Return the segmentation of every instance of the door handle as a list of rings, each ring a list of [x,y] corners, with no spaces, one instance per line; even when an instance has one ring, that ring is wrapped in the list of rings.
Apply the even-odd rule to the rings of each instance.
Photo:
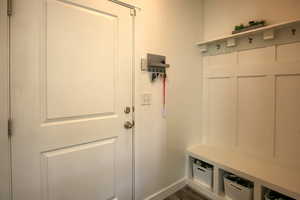
[[[132,129],[133,128],[135,124],[134,121],[130,122],[131,121],[126,121],[124,125],[124,128],[127,129]]]

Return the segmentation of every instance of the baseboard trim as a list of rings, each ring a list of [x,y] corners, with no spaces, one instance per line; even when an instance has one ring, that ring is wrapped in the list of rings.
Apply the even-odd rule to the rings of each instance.
[[[183,187],[187,185],[187,179],[186,177],[177,181],[163,189],[154,194],[148,197],[143,200],[162,200],[175,193],[179,190],[183,188]]]

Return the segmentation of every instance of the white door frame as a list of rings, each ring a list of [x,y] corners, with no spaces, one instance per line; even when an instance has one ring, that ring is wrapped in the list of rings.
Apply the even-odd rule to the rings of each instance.
[[[142,10],[141,8],[136,6],[137,5],[132,5],[122,1],[118,0],[107,0],[114,3],[127,8],[130,9],[130,13],[133,18],[133,22],[132,41],[132,73],[131,77],[132,83],[132,108],[133,106],[132,119],[135,123],[136,121],[136,114],[135,116],[136,110],[136,103],[135,105],[136,97],[136,80],[135,82],[136,74],[136,63],[139,63],[139,61],[136,55],[137,55],[138,49],[136,45],[136,12]],[[136,159],[135,161],[136,156],[135,141],[136,143],[135,132],[135,127],[133,127],[132,132],[132,199],[135,200],[136,198],[136,169]]]
[[[9,107],[9,18],[7,15],[7,0],[0,0],[0,164],[1,162],[0,169],[0,199],[5,199],[9,200],[11,198],[10,187],[11,172],[10,161],[10,141],[8,135],[8,131]]]

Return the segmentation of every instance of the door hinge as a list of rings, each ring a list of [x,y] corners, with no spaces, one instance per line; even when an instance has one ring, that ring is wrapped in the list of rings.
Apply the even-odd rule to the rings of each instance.
[[[12,16],[13,9],[12,8],[12,1],[14,0],[7,0],[7,16],[10,16],[8,17]]]
[[[11,137],[12,135],[12,121],[10,118],[8,121],[8,136]]]

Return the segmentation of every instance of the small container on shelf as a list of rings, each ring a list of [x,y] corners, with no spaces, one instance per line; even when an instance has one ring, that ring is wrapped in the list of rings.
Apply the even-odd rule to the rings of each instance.
[[[249,181],[239,177],[232,174],[228,174],[224,176],[225,196],[232,200],[252,200],[253,198],[253,183]]]
[[[264,198],[266,200],[295,200],[295,199],[288,197],[277,192],[270,190],[269,190],[265,193]]]
[[[213,184],[213,166],[209,164],[199,160],[195,159],[193,161],[193,179],[210,188],[212,188]]]

